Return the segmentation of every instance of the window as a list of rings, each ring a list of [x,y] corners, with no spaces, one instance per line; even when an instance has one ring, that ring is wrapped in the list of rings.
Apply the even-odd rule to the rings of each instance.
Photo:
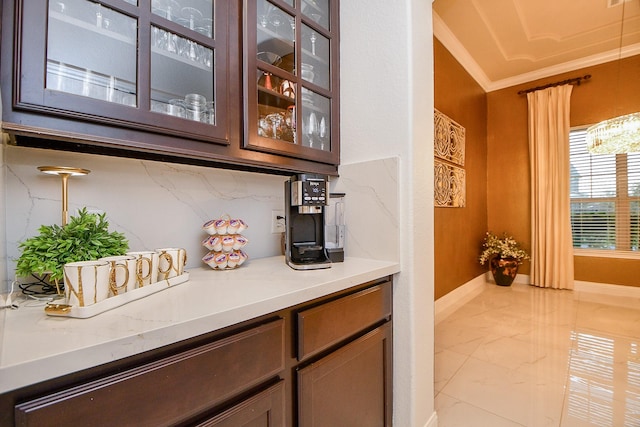
[[[640,153],[616,154],[590,154],[587,150],[585,141],[586,129],[570,130],[570,174],[571,222],[574,248],[617,251],[635,251],[639,254],[640,180]]]

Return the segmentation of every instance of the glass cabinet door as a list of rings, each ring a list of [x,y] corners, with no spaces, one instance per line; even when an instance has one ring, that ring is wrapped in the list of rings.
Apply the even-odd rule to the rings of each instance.
[[[202,123],[215,124],[214,63],[214,49],[209,45],[157,25],[151,24],[151,111]],[[188,29],[185,33],[195,33],[211,40],[214,33],[213,10],[213,0],[186,1],[170,0],[152,0],[152,11],[154,15],[162,18],[159,22],[166,20]]]
[[[337,4],[328,0],[245,0],[246,11],[245,34],[249,46],[245,54],[246,75],[250,78],[245,83],[246,96],[245,115],[246,124],[245,147],[259,150],[280,152],[296,157],[337,164],[339,155],[337,131],[338,117],[337,59],[337,37],[332,31],[337,25],[336,21]]]
[[[227,2],[210,0],[22,0],[23,16],[21,41],[24,53],[21,58],[17,107],[26,106],[31,109],[44,109],[48,113],[81,118],[87,120],[225,144],[229,143],[228,90],[239,90],[239,81],[233,89],[228,68],[229,15]]]
[[[137,48],[138,44],[137,19],[102,4],[83,0],[55,0],[49,2],[47,33],[46,89],[82,96],[132,107],[137,107]]]

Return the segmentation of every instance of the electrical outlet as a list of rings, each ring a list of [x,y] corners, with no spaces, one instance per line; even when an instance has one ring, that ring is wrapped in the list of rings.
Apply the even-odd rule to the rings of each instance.
[[[271,233],[276,234],[285,232],[286,227],[285,222],[284,211],[280,210],[272,210],[271,229]]]

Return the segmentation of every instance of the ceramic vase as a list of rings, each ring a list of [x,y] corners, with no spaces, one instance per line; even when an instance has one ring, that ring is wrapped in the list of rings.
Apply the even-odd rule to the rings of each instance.
[[[491,272],[493,276],[495,283],[500,286],[509,286],[512,284],[516,277],[520,263],[514,258],[502,258],[497,256],[491,259],[490,264]]]

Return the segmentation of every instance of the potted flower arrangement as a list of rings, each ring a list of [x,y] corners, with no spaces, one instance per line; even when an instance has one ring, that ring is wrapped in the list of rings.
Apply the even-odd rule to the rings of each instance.
[[[501,238],[487,231],[482,247],[483,248],[480,255],[479,260],[483,266],[489,260],[492,274],[496,283],[501,286],[510,286],[517,275],[518,268],[522,261],[530,258],[526,251],[522,249],[516,240],[511,236],[504,234]]]
[[[60,295],[59,283],[63,280],[63,269],[65,264],[70,262],[91,260],[114,255],[123,255],[128,249],[128,242],[123,233],[107,231],[109,224],[105,218],[106,213],[96,214],[87,212],[86,207],[78,211],[78,216],[71,216],[68,224],[64,226],[54,225],[42,225],[39,229],[39,235],[27,239],[19,244],[19,248],[22,252],[16,263],[16,275],[23,277],[31,275],[48,276],[49,283],[54,282]]]

